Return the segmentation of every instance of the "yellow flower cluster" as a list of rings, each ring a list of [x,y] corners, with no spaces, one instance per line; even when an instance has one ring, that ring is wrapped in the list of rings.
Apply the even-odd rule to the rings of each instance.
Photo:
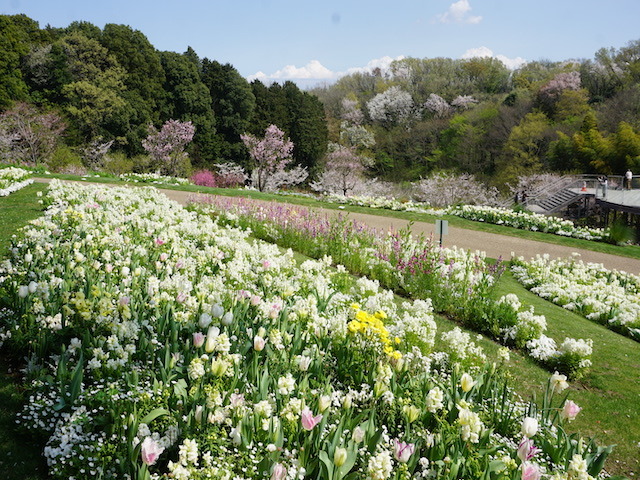
[[[350,306],[355,312],[355,318],[347,324],[348,332],[352,334],[360,334],[366,337],[375,338],[382,344],[384,352],[393,359],[398,360],[402,357],[402,353],[394,349],[393,345],[401,342],[398,337],[391,339],[388,331],[383,322],[387,317],[386,313],[382,311],[377,311],[374,315],[362,310],[359,305],[355,303]]]

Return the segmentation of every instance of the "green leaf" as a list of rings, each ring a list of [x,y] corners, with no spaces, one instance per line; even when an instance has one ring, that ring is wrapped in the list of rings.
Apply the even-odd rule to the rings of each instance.
[[[328,472],[327,477],[328,480],[332,480],[333,476],[333,469],[334,465],[332,461],[330,460],[326,451],[322,450],[319,454],[319,457],[322,462],[326,467]]]
[[[140,421],[140,423],[148,424],[157,418],[164,415],[169,415],[170,413],[169,411],[163,408],[160,407],[153,410],[143,417]]]

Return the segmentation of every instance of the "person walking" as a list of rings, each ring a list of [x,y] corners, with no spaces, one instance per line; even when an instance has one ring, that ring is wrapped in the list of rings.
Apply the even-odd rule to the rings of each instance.
[[[629,168],[625,174],[625,179],[626,187],[629,191],[631,188],[632,180],[633,176],[632,172]]]

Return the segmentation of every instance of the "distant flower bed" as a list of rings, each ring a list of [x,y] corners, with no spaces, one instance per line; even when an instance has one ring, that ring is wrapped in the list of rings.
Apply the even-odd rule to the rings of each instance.
[[[169,185],[173,186],[182,185],[189,185],[190,183],[189,179],[162,175],[154,173],[136,174],[138,173],[128,173],[120,175],[120,178],[125,181],[130,182],[148,184]]]
[[[566,260],[558,259],[553,260],[546,256],[539,256],[528,262],[521,258],[512,260],[512,270],[515,277],[527,288],[541,297],[587,318],[598,322],[635,340],[640,342],[640,277],[629,273],[605,269],[602,264],[586,263],[573,259]]]
[[[537,231],[563,236],[596,241],[607,241],[609,237],[607,230],[596,228],[578,227],[570,220],[528,212],[519,212],[504,208],[483,206],[466,205],[447,208],[445,213],[476,221],[508,226],[524,230]]]
[[[12,167],[0,169],[0,197],[8,195],[23,188],[32,183],[31,172],[20,168]]]
[[[393,198],[369,196],[347,196],[332,194],[327,195],[323,195],[322,199],[330,203],[368,207],[372,208],[387,209],[397,211],[405,211],[421,213],[434,214],[442,213],[443,209],[435,209],[424,203],[410,201],[402,202]]]
[[[563,236],[595,241],[609,241],[608,230],[576,226],[572,221],[550,216],[543,215],[530,212],[519,212],[506,208],[472,205],[455,206],[439,209],[435,209],[424,203],[408,201],[404,202],[383,197],[326,195],[323,200],[334,203],[384,209],[422,213],[434,215],[442,215],[447,214],[461,217],[469,220],[512,227],[524,230],[537,231]]]

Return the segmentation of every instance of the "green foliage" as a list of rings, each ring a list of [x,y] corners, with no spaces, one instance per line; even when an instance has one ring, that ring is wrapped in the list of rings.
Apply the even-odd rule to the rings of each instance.
[[[503,183],[514,182],[518,176],[541,171],[553,132],[550,128],[549,120],[544,113],[528,113],[517,126],[513,127],[504,148],[504,157],[499,161],[500,177]]]
[[[250,130],[251,121],[255,107],[255,98],[249,84],[231,64],[224,64],[204,58],[202,62],[202,81],[210,91],[211,108],[215,116],[220,155],[222,159],[234,161],[241,159],[246,160],[246,155],[244,147],[240,139],[240,135]]]
[[[28,53],[31,38],[37,35],[38,23],[23,15],[16,15],[12,16],[0,15],[0,50],[2,54],[0,58],[0,110],[7,108],[15,100],[26,100],[29,95],[28,89],[20,69],[22,57]]]
[[[121,152],[115,152],[117,153],[112,153],[107,156],[104,162],[104,170],[109,173],[116,175],[119,175],[133,172],[134,166],[134,160],[130,158],[125,154]]]
[[[196,132],[193,140],[195,153],[193,156],[195,161],[200,164],[209,164],[217,158],[219,145],[216,139],[215,118],[211,107],[212,101],[209,90],[200,77],[199,69],[200,61],[191,49],[192,54],[186,53],[181,55],[173,52],[162,52],[160,56],[165,75],[164,88],[167,94],[162,113],[162,120],[174,119],[184,121],[191,121],[196,128]]]
[[[82,161],[80,155],[72,148],[63,144],[57,147],[47,164],[48,169],[53,172],[62,172],[67,171],[69,166],[82,167]]]

